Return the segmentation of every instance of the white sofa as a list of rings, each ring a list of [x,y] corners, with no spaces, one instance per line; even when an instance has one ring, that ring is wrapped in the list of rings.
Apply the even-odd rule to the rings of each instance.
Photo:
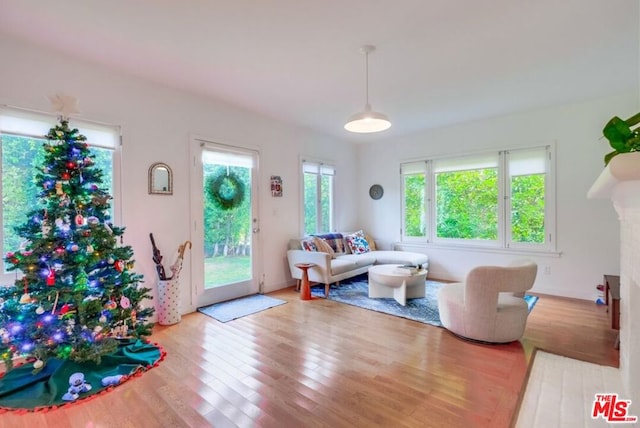
[[[327,252],[317,251],[310,251],[303,249],[302,242],[310,237],[290,239],[287,255],[288,262],[292,278],[300,281],[303,272],[294,265],[301,263],[312,263],[316,265],[308,270],[308,278],[312,282],[325,284],[325,297],[329,294],[330,284],[368,272],[369,267],[375,264],[408,264],[428,269],[428,258],[425,254],[405,251],[387,251],[374,249],[360,254],[355,254],[349,251],[349,247],[345,244],[334,251],[334,255]],[[333,239],[341,239],[334,237],[348,234],[331,234],[317,235],[320,239],[328,235]]]

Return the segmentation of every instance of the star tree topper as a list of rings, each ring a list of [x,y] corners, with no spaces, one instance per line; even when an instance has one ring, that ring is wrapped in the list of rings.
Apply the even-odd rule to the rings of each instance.
[[[51,103],[53,111],[59,113],[64,119],[68,119],[70,115],[75,113],[79,113],[78,106],[78,100],[74,97],[69,95],[61,94],[56,94],[48,97]]]

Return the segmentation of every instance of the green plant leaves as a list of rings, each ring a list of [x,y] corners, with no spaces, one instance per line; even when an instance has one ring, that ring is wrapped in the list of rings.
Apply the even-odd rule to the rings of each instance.
[[[640,135],[638,128],[631,129],[640,123],[640,113],[639,113],[626,120],[623,120],[616,116],[609,120],[603,129],[603,135],[608,139],[610,146],[615,150],[604,156],[605,167],[613,157],[620,153],[624,153],[640,151]]]

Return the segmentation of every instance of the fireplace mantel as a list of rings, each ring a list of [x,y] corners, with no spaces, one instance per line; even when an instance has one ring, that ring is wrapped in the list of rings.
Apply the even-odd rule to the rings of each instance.
[[[623,385],[630,399],[640,400],[640,338],[636,332],[640,331],[640,271],[640,266],[637,261],[640,257],[640,152],[618,154],[608,164],[589,190],[587,196],[591,199],[611,199],[620,221],[620,265],[621,291],[620,310],[621,314],[620,327],[620,368]]]
[[[640,209],[640,152],[634,152],[616,155],[604,169],[588,191],[587,196],[590,199],[611,199],[621,221],[628,216],[630,210],[635,211]]]

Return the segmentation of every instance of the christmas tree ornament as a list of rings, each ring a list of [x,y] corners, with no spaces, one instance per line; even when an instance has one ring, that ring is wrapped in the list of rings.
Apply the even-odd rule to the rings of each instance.
[[[75,224],[78,226],[83,226],[85,222],[85,221],[84,217],[80,214],[77,214],[75,217]]]
[[[119,384],[124,377],[123,375],[119,374],[118,375],[108,376],[102,378],[101,383],[105,387]]]
[[[120,305],[123,309],[127,309],[131,306],[130,299],[123,295],[120,300]]]
[[[52,110],[59,113],[63,119],[68,119],[71,114],[79,113],[78,104],[78,100],[74,97],[69,95],[63,94],[56,94],[48,96],[50,103],[51,101]],[[64,138],[65,133],[61,131],[56,131],[56,135],[60,138]]]
[[[115,271],[122,272],[124,269],[125,265],[124,261],[120,260],[118,260],[114,262],[114,268],[117,270]]]
[[[55,184],[56,195],[60,195],[59,196],[64,194],[62,186],[63,186],[63,183],[61,181],[57,181]]]
[[[112,310],[117,308],[117,303],[111,299],[108,301],[107,301],[103,307],[108,310]]]
[[[38,307],[35,312],[37,313],[35,314],[41,315],[45,312],[44,308],[42,306],[38,306]]]
[[[19,301],[20,304],[26,304],[31,303],[31,297],[28,293],[24,293],[21,297]]]
[[[38,359],[33,364],[34,369],[39,369],[43,367],[44,366],[44,362],[42,360]]]
[[[60,309],[60,315],[65,315],[71,311],[73,306],[68,303],[65,303]]]
[[[51,286],[55,285],[55,272],[53,269],[49,269],[48,274],[46,280],[46,284],[47,286]]]
[[[87,392],[92,389],[91,385],[85,381],[85,377],[83,373],[78,372],[71,375],[69,381],[69,388],[67,392],[63,395],[62,399],[66,401],[74,401],[79,398],[79,394]]]
[[[74,291],[85,291],[87,288],[88,280],[88,276],[85,271],[80,271],[76,277],[75,286]],[[84,300],[90,299],[94,296],[89,296]]]
[[[94,248],[92,244],[88,244],[86,248],[86,253],[88,254],[92,254],[94,252]]]

